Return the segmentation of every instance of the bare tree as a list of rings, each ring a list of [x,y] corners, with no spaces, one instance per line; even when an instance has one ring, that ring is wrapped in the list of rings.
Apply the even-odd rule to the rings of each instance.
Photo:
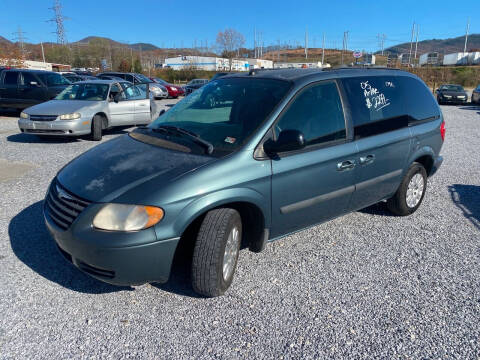
[[[245,39],[243,35],[234,29],[229,28],[222,31],[224,32],[220,31],[217,35],[216,42],[219,47],[222,51],[222,56],[229,60],[229,66],[231,72],[233,60],[235,56],[237,50],[243,46],[245,42]]]

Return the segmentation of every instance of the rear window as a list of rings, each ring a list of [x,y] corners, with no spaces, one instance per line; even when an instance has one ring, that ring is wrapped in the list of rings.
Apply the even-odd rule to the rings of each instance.
[[[418,79],[405,76],[373,76],[369,77],[347,78],[342,80],[352,110],[355,138],[358,139],[404,128],[419,121],[432,120],[440,115],[438,106],[428,88]]]

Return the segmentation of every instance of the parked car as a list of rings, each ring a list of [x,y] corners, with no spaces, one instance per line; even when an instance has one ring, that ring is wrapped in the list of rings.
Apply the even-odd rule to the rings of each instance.
[[[98,79],[97,78],[93,76],[84,75],[80,75],[69,73],[65,74],[63,74],[63,76],[73,83],[81,81],[94,80]]]
[[[116,126],[147,124],[151,122],[153,116],[156,112],[155,102],[150,98],[147,84],[134,85],[123,80],[119,82],[110,80],[81,81],[70,85],[53,100],[25,109],[20,115],[18,123],[20,130],[25,133],[41,135],[79,136],[89,134],[93,140],[101,140],[103,130]]]
[[[422,203],[427,187],[427,178],[435,173],[442,163],[440,152],[445,134],[443,116],[431,92],[419,78],[407,72],[391,69],[343,69],[328,71],[291,69],[230,76],[204,86],[177,104],[147,127],[141,128],[102,144],[81,155],[63,168],[52,181],[45,200],[44,213],[48,228],[65,258],[87,274],[111,284],[122,285],[167,281],[175,252],[181,240],[193,248],[191,279],[194,291],[205,296],[222,295],[232,283],[240,247],[260,252],[268,242],[347,213],[384,201],[395,215],[411,215]],[[217,87],[228,87],[229,101],[213,108],[204,102]]]
[[[0,107],[5,107],[14,108],[20,110],[36,104],[44,102],[53,98],[70,84],[68,80],[58,73],[40,70],[14,69],[5,70],[0,73]]]
[[[96,76],[97,79],[108,80],[125,81],[127,81],[124,79],[116,76],[110,75],[100,74]]]
[[[104,72],[96,75],[97,77],[105,75],[110,76],[114,76],[128,81],[134,84],[145,83],[149,83],[150,90],[153,94],[156,99],[162,99],[168,97],[168,92],[166,88],[160,84],[154,82],[143,74],[135,73],[110,72],[109,72]]]
[[[171,84],[160,78],[156,77],[149,78],[156,83],[163,85],[167,90],[168,92],[168,97],[173,98],[178,98],[178,96],[183,96],[185,93],[184,89],[180,86],[175,85]]]
[[[189,95],[190,94],[204,85],[210,81],[207,79],[193,79],[184,86],[185,95]]]
[[[480,84],[479,84],[476,89],[474,89],[472,93],[471,100],[472,104],[480,104]]]
[[[467,103],[468,99],[468,95],[461,85],[447,84],[441,86],[435,91],[437,100],[438,104],[463,104]]]

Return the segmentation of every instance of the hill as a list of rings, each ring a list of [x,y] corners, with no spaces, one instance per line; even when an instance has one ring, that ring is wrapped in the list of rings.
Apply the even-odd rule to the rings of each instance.
[[[418,48],[417,53],[422,54],[428,52],[438,52],[444,54],[458,52],[462,52],[464,48],[465,36],[460,36],[460,37],[445,39],[436,39],[426,40],[418,42]],[[396,55],[403,53],[408,53],[410,50],[410,42],[396,45],[384,50],[387,52]],[[468,37],[467,51],[475,49],[480,49],[480,34],[473,34]]]
[[[90,42],[101,41],[111,44],[113,46],[124,46],[132,49],[138,51],[149,51],[156,50],[160,49],[156,46],[152,44],[148,43],[141,43],[127,44],[116,41],[109,38],[94,36],[90,36],[73,43],[71,44],[89,44]]]

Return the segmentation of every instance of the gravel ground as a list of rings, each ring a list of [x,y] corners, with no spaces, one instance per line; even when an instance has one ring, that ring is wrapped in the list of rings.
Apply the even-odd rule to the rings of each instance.
[[[234,284],[225,296],[213,299],[196,298],[188,284],[188,277],[179,265],[168,284],[127,288],[113,287],[88,277],[65,262],[57,252],[42,222],[41,205],[48,184],[55,174],[67,162],[96,144],[85,140],[42,141],[32,136],[17,133],[16,118],[0,119],[0,159],[15,163],[18,174],[0,179],[0,263],[2,270],[0,281],[0,359],[66,358],[288,358],[440,358],[479,359],[480,350],[480,107],[444,106],[443,110],[446,120],[447,138],[442,151],[445,161],[438,174],[431,178],[424,203],[413,216],[401,218],[388,215],[380,205],[353,213],[270,244],[260,255],[242,250]],[[120,135],[128,129],[108,133],[104,141]]]

